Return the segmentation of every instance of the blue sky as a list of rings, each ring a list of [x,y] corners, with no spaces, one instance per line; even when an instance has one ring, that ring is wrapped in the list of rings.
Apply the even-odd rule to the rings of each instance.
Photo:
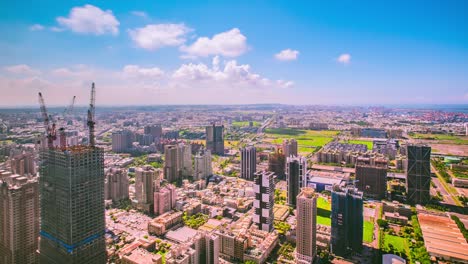
[[[37,91],[43,91],[49,104],[67,104],[73,95],[77,95],[79,104],[87,102],[90,81],[95,81],[98,89],[98,102],[104,105],[153,104],[279,103],[298,104],[425,104],[468,103],[468,1],[393,1],[385,3],[374,1],[154,1],[3,1],[0,6],[0,89],[5,96],[0,96],[0,106],[35,104]]]

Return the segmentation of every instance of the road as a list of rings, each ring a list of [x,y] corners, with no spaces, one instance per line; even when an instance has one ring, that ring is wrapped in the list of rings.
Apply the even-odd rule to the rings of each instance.
[[[259,129],[258,127],[257,134],[260,134],[258,135],[262,134],[264,129],[272,122],[273,118],[274,117],[271,117],[269,118],[263,122],[263,123]]]
[[[431,164],[431,168],[435,173],[437,176],[437,178],[432,178],[432,180],[436,186],[437,188],[441,193],[444,199],[444,203],[445,202],[448,204],[459,206],[460,206],[458,199],[456,202],[455,200],[450,193],[445,187],[445,185],[441,182],[443,179],[438,170]]]

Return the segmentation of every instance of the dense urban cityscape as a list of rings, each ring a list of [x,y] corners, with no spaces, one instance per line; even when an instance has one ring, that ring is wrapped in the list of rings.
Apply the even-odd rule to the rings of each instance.
[[[379,264],[443,264],[468,262],[468,1],[401,1],[339,0],[317,1],[284,0],[190,1],[101,1],[16,0],[0,2],[0,250],[0,264]]]

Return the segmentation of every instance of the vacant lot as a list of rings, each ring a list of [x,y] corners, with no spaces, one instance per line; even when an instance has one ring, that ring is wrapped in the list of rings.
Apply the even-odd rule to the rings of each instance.
[[[466,145],[468,144],[468,137],[466,136],[458,136],[442,134],[425,134],[416,133],[409,135],[413,138],[416,139],[420,139],[434,141],[435,143],[444,144]]]
[[[232,126],[243,127],[248,127],[250,122],[251,121],[234,121],[236,122],[232,122]],[[254,121],[252,121],[254,127],[260,127],[260,122]]]
[[[317,147],[321,147],[327,144],[332,141],[334,137],[340,132],[336,131],[321,131],[303,130],[287,128],[278,128],[276,129],[266,129],[266,134],[267,138],[266,140],[275,144],[281,144],[284,139],[289,139],[293,138],[297,140],[299,148],[298,152],[303,153],[312,152]]]
[[[363,236],[363,241],[369,243],[373,241],[373,235],[374,227],[374,223],[370,221],[364,221]]]
[[[331,204],[325,198],[321,197],[320,196],[317,200],[317,224],[325,225],[327,226],[331,226],[331,220],[330,216],[331,212]]]

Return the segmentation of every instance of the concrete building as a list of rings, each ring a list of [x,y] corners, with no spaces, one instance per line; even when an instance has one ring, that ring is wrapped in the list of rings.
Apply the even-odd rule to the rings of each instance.
[[[298,145],[296,140],[294,139],[287,139],[283,141],[282,145],[284,156],[287,158],[291,156],[297,156],[298,154]]]
[[[153,212],[154,200],[154,183],[156,179],[160,177],[160,170],[155,169],[151,166],[147,165],[147,166],[140,167],[135,170],[135,192],[136,204],[137,208],[146,212],[151,213]]]
[[[135,249],[124,255],[121,259],[121,264],[162,264],[162,256],[158,254],[154,254],[142,248],[139,247]]]
[[[174,185],[169,184],[163,187],[157,186],[160,184],[158,184],[155,189],[154,194],[154,214],[157,215],[161,215],[174,209],[176,204],[177,194],[176,189]]]
[[[124,130],[125,131],[121,131],[112,133],[112,151],[118,153],[127,152],[131,150],[132,146],[132,134],[130,131]]]
[[[224,125],[218,126],[217,127],[214,123],[212,126],[206,126],[206,148],[211,151],[211,153],[219,155],[224,155],[224,135],[223,133],[224,129]]]
[[[340,256],[344,256],[352,251],[358,252],[362,251],[363,230],[363,193],[358,191],[356,188],[334,186],[332,192],[331,232],[331,243],[330,247],[333,254]]]
[[[286,170],[287,192],[287,203],[289,206],[296,207],[296,199],[302,187],[306,186],[307,161],[304,157],[298,156],[300,157],[294,156],[287,157]]]
[[[164,162],[164,176],[168,182],[172,183],[177,182],[180,178],[180,174],[178,158],[178,147],[175,145],[166,145],[164,148],[165,161]]]
[[[177,159],[179,170],[182,177],[190,177],[193,175],[192,156],[192,151],[191,144],[187,142],[188,143],[181,143],[176,146],[178,146]]]
[[[274,215],[273,211],[274,201],[274,190],[275,186],[274,181],[274,176],[273,172],[261,171],[255,173],[255,182],[254,186],[255,196],[254,205],[255,213],[253,217],[253,221],[258,227],[258,229],[269,232],[273,230]]]
[[[281,148],[277,148],[275,152],[269,154],[268,159],[268,171],[272,171],[278,178],[279,179],[285,179],[285,160],[286,162],[285,156]]]
[[[315,257],[317,252],[316,245],[316,232],[317,226],[316,222],[317,210],[317,196],[312,188],[307,187],[302,189],[301,193],[297,197],[297,215],[296,238],[296,263],[304,264],[313,263]]]
[[[63,151],[58,149],[48,149],[41,151],[40,176],[41,226],[40,237],[40,263],[54,264],[65,263],[106,263],[105,230],[104,183],[104,152],[101,148],[85,146],[72,146]]]
[[[382,139],[378,140],[374,140],[373,142],[373,146],[372,151],[378,153],[382,154],[386,156],[390,159],[393,160],[397,156],[399,147],[399,141],[394,139],[380,140]]]
[[[194,181],[202,179],[204,179],[213,175],[212,164],[212,159],[210,150],[202,149],[195,155],[194,160],[194,172],[193,179]]]
[[[160,139],[162,136],[163,135],[162,130],[162,126],[159,124],[155,124],[157,125],[153,125],[145,126],[144,129],[144,134],[146,135],[150,135],[155,139]]]
[[[106,200],[110,200],[117,201],[129,198],[129,180],[127,174],[127,170],[122,168],[109,168],[105,174],[104,192],[104,196]]]
[[[37,255],[39,232],[39,186],[37,178],[29,178],[15,174],[0,180],[0,263],[17,264],[36,264],[38,259]]]
[[[370,165],[368,158],[359,158],[356,165],[356,186],[359,190],[363,192],[365,196],[380,199],[386,196],[387,188],[387,160],[383,159],[377,160],[374,165]]]
[[[256,148],[253,146],[248,146],[244,148],[243,147],[240,151],[241,157],[241,178],[248,180],[252,180],[254,179],[254,175],[256,172],[256,161],[257,163],[256,155]]]
[[[243,234],[237,234],[230,232],[226,230],[218,230],[215,234],[219,236],[220,242],[220,256],[229,260],[232,261],[242,262],[244,258],[244,252],[248,246],[248,238]]]
[[[34,157],[34,153],[28,152],[30,153],[23,153],[15,156],[11,158],[11,163],[10,161],[11,169],[11,170],[13,174],[17,174],[22,176],[31,175],[36,175],[36,165]]]
[[[407,169],[406,173],[407,177],[406,183],[407,197],[407,202],[413,204],[424,204],[430,201],[430,192],[431,172],[430,165],[431,147],[424,145],[407,145]]]

